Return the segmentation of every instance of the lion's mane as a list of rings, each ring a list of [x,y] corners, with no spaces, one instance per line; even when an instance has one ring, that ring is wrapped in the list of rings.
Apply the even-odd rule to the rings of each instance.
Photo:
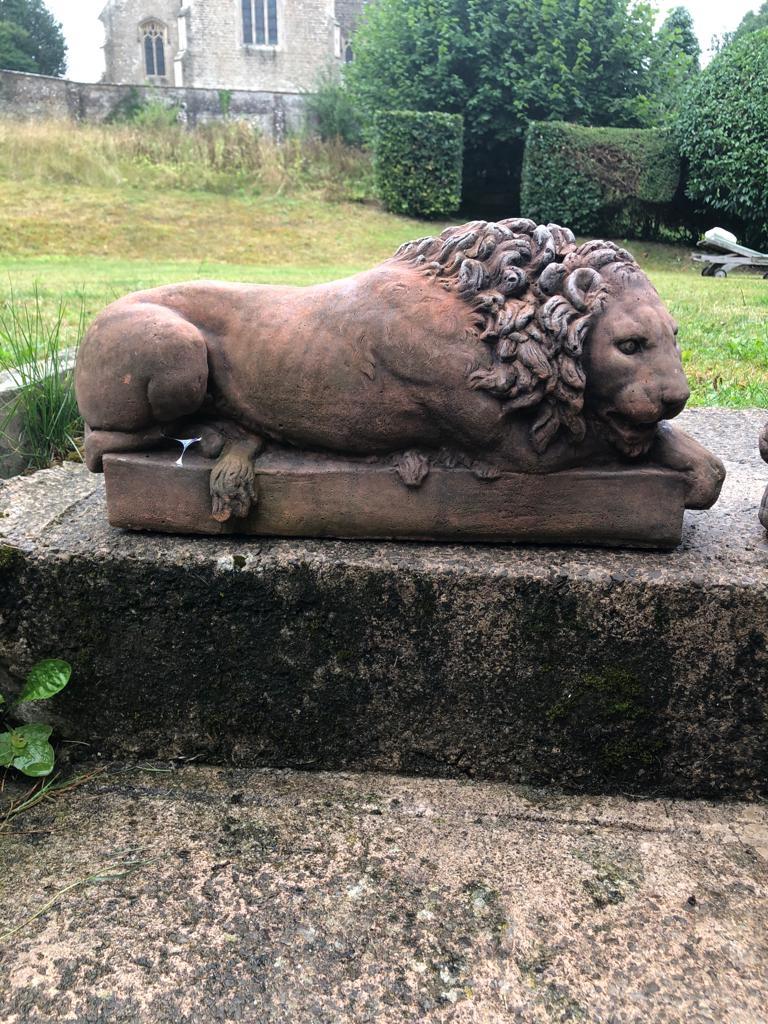
[[[590,329],[604,307],[608,284],[602,272],[609,268],[621,277],[642,273],[631,255],[611,242],[596,240],[577,246],[572,231],[553,224],[537,226],[532,220],[520,218],[494,222],[477,221],[444,230],[438,237],[426,237],[403,244],[392,258],[416,267],[471,306],[476,316],[474,327],[478,341],[489,346],[493,362],[490,369],[474,369],[468,376],[469,387],[486,389],[501,400],[504,413],[537,408],[531,427],[531,443],[535,450],[543,452],[563,426],[579,441],[585,435],[584,398],[586,380],[581,357]]]

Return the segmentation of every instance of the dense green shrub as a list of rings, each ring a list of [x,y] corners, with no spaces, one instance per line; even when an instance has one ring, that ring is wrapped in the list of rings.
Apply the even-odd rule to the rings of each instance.
[[[455,211],[460,206],[462,182],[463,121],[462,116],[431,112],[387,111],[377,114],[373,123],[374,170],[377,194],[388,211],[414,216],[434,217]]]
[[[580,233],[603,233],[643,236],[654,233],[677,193],[680,177],[680,160],[675,143],[669,133],[653,129],[591,128],[559,122],[535,122],[529,127],[524,158],[521,200],[522,214],[540,222],[558,222]]]
[[[688,163],[687,193],[694,202],[715,212],[723,225],[737,231],[748,244],[768,247],[768,29],[762,29],[743,36],[721,51],[697,79],[679,116],[677,128],[681,150]]]
[[[565,0],[380,0],[367,4],[354,38],[355,59],[344,73],[366,124],[375,112],[402,109],[463,114],[465,127],[464,179],[466,201],[497,194],[508,216],[516,212],[524,135],[529,121],[557,119],[585,124],[645,127],[651,124],[654,85],[651,69],[654,15],[649,5],[625,0],[590,0],[584,3]]]
[[[362,139],[360,122],[357,109],[344,81],[336,69],[328,69],[321,74],[312,93],[306,97],[306,109],[310,127],[316,130],[322,142],[340,140],[350,146],[361,146]]]
[[[107,123],[114,124],[129,123],[161,129],[178,123],[179,106],[175,104],[165,102],[160,92],[156,89],[144,94],[135,86],[131,86],[112,109],[107,119]]]

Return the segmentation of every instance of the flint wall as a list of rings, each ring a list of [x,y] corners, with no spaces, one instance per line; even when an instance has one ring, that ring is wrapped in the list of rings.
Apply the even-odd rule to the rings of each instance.
[[[100,83],[78,83],[58,78],[1,70],[0,75],[0,116],[28,120],[64,119],[97,123],[107,122],[127,102],[134,97],[144,100],[159,100],[170,106],[186,105],[187,120],[190,125],[227,117],[247,121],[258,127],[264,136],[280,139],[286,131],[299,130],[304,122],[305,97],[301,94],[288,92],[208,89],[119,85]]]

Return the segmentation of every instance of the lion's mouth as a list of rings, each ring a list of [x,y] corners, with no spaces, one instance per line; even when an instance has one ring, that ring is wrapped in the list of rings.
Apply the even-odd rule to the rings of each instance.
[[[615,443],[626,454],[633,456],[645,453],[652,444],[658,424],[658,419],[644,422],[633,419],[615,410],[603,412],[602,417],[609,429]]]

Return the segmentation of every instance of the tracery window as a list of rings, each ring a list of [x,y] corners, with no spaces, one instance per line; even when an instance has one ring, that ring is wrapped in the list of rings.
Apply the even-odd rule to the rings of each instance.
[[[248,45],[277,45],[278,37],[277,0],[241,0],[243,24],[243,42]]]
[[[165,51],[166,29],[164,24],[158,21],[148,21],[139,26],[143,41],[144,58],[146,75],[150,77],[166,77],[166,56]]]

